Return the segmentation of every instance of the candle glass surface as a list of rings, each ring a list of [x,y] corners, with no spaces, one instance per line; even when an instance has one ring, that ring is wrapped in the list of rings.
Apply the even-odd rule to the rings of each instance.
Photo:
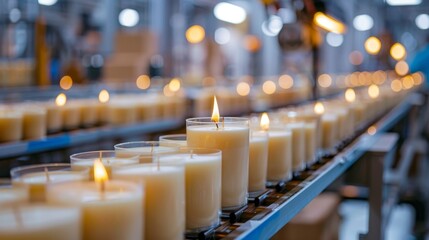
[[[41,202],[45,201],[46,189],[46,185],[53,183],[59,182],[76,181],[83,181],[88,180],[88,169],[77,171],[72,171],[70,164],[66,163],[52,163],[48,164],[41,164],[19,167],[14,168],[10,170],[13,185],[18,187],[23,186],[27,186],[29,193],[29,198],[31,202]]]
[[[183,239],[183,235],[185,231],[185,176],[184,161],[166,162],[155,161],[156,162],[125,166],[113,169],[112,174],[112,179],[117,180],[132,181],[138,183],[143,183],[146,197],[143,209],[145,217],[144,235],[144,239]]]
[[[159,162],[168,162],[185,161],[185,178],[186,200],[186,228],[187,232],[200,232],[215,227],[219,224],[219,214],[221,207],[221,175],[222,155],[221,151],[216,149],[194,148],[185,147],[174,153],[167,153],[158,155]]]
[[[221,117],[219,122],[215,123],[208,117],[202,118],[191,118],[186,120],[187,132],[187,141],[189,147],[193,147],[217,149],[222,150],[222,210],[228,210],[237,209],[247,203],[248,175],[249,153],[249,118]]]
[[[177,146],[164,146],[158,141],[138,141],[134,142],[130,142],[115,144],[114,148],[116,152],[116,156],[121,158],[126,157],[131,157],[137,154],[139,157],[140,163],[149,163],[153,162],[153,156],[160,153],[165,153],[177,151],[180,148]]]
[[[186,134],[172,134],[170,135],[163,135],[159,137],[159,141],[161,146],[171,146],[175,147],[177,146],[182,147],[186,147],[187,145],[187,141]]]
[[[249,180],[248,191],[251,193],[261,192],[261,191],[265,190],[266,181],[267,175],[268,153],[268,133],[265,131],[250,131],[249,164]]]
[[[132,155],[121,157],[116,157],[116,151],[112,150],[101,150],[99,151],[94,151],[78,153],[71,155],[70,158],[71,166],[72,170],[81,170],[88,169],[89,177],[90,181],[94,179],[94,171],[93,169],[94,161],[99,159],[103,164],[110,179],[112,168],[124,165],[139,164],[139,158],[138,154]]]

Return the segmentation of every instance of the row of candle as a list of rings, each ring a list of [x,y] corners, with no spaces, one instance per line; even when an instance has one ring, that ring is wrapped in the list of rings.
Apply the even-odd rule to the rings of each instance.
[[[13,104],[0,106],[0,130],[2,133],[0,136],[0,142],[7,142],[11,141],[39,139],[45,137],[48,133],[57,132],[63,130],[72,130],[81,127],[87,127],[106,124],[118,125],[133,124],[140,122],[151,122],[164,119],[178,119],[184,117],[186,109],[186,99],[180,96],[164,97],[149,94],[141,95],[118,95],[110,101],[106,98],[100,98],[101,102],[94,99],[83,99],[67,101],[66,96],[60,94],[57,98],[55,103],[47,102],[37,102]]]
[[[34,215],[41,211],[45,212],[56,211],[62,216],[76,220],[67,220],[67,231],[57,218],[47,216],[39,221],[54,221],[59,224],[47,224],[46,228],[55,228],[59,235],[68,234],[69,239],[79,239],[81,235],[85,239],[101,238],[110,239],[143,239],[181,239],[185,230],[198,231],[215,226],[219,223],[219,209],[228,210],[235,209],[246,204],[248,192],[263,191],[267,182],[288,181],[292,176],[292,172],[298,172],[315,162],[318,148],[331,148],[339,140],[350,136],[361,123],[369,121],[389,107],[374,100],[345,101],[335,100],[293,109],[285,109],[253,118],[240,118],[220,117],[215,97],[212,117],[186,119],[187,130],[185,138],[180,140],[164,139],[162,144],[151,142],[140,142],[117,144],[114,153],[84,153],[71,156],[72,173],[49,172],[47,168],[37,174],[26,173],[21,176],[16,174],[22,168],[11,172],[15,189],[29,188],[30,200],[46,201],[47,205],[28,205],[21,208],[14,204],[0,211],[0,222],[14,222],[7,230],[0,227],[0,236],[26,233],[25,214]],[[106,173],[99,177],[97,168],[89,169],[94,159],[105,164],[107,168]],[[399,99],[386,95],[383,101]],[[365,115],[358,107],[364,102]],[[53,235],[55,229],[47,229],[47,234]],[[0,200],[0,205],[6,202],[12,202],[7,200]],[[65,179],[66,183],[53,183]],[[114,180],[106,181],[108,175]],[[87,182],[92,178],[97,182]]]

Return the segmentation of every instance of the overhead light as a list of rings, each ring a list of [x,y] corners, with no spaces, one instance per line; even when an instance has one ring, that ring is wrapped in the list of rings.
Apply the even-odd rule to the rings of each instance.
[[[356,30],[361,31],[365,31],[369,30],[373,27],[374,23],[373,18],[370,16],[366,14],[356,16],[353,20],[353,25]]]
[[[396,6],[413,5],[418,5],[423,1],[421,0],[386,0],[386,3],[391,6]]]
[[[216,18],[222,21],[223,21],[234,24],[238,24],[243,22],[246,18],[246,11],[241,7],[230,3],[224,2],[219,2],[214,8],[214,14]]]
[[[134,27],[139,21],[139,15],[137,11],[136,10],[127,8],[122,10],[119,15],[119,22],[122,26],[129,27]]]
[[[326,40],[329,45],[333,47],[338,47],[342,45],[343,41],[344,40],[343,35],[334,33],[332,32],[328,32],[326,36]]]
[[[400,60],[406,57],[406,50],[404,46],[400,43],[394,43],[390,49],[390,54],[392,58],[399,61]]]
[[[424,30],[429,29],[429,15],[427,14],[421,14],[417,16],[415,20],[416,26],[420,29]]]
[[[364,45],[365,49],[369,54],[374,55],[378,54],[380,52],[381,48],[381,42],[377,37],[371,36],[365,41]]]
[[[215,32],[215,37],[214,35],[215,41],[215,42],[221,45],[227,44],[230,40],[231,36],[230,31],[226,28],[218,28]]]
[[[345,32],[346,31],[346,27],[343,23],[336,19],[332,17],[321,12],[316,12],[313,20],[316,25],[330,32],[341,34]]]
[[[187,29],[187,30],[185,34],[186,38],[190,44],[191,43],[194,44],[199,43],[204,40],[205,36],[205,31],[203,27],[199,25],[194,25]]]
[[[57,0],[38,0],[38,2],[40,5],[51,6],[55,4],[56,2],[57,4]]]

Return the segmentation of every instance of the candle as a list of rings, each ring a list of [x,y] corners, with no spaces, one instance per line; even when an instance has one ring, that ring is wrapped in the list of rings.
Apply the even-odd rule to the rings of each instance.
[[[100,160],[96,160],[94,164],[94,176],[95,182],[70,182],[54,184],[49,187],[47,193],[47,202],[55,204],[77,205],[81,207],[83,223],[82,221],[83,240],[101,239],[110,240],[122,239],[126,240],[143,239],[144,220],[143,211],[143,202],[142,187],[135,183],[120,181],[108,181],[107,173]]]
[[[97,108],[98,110],[97,102],[91,99],[83,99],[76,101],[76,102],[79,108],[80,114],[80,124],[83,126],[87,127],[92,126],[98,123],[99,122],[98,117]]]
[[[109,119],[111,124],[118,125],[129,124],[133,124],[137,122],[137,109],[135,103],[134,103],[130,101],[116,101],[118,102],[110,103],[109,108]]]
[[[185,161],[185,169],[186,211],[186,227],[187,231],[201,232],[202,231],[218,225],[219,223],[219,213],[221,206],[221,151],[217,150],[197,148],[182,148],[179,152],[163,154],[159,154],[159,161],[164,162],[170,162]]]
[[[173,134],[169,135],[164,135],[159,137],[159,141],[161,146],[169,146],[178,147],[176,146],[182,147],[186,147],[187,145],[186,134]]]
[[[28,202],[28,189],[25,187],[13,187],[9,185],[7,186],[0,186],[0,208],[9,207],[7,206],[12,206],[12,207],[20,204]]]
[[[111,172],[113,168],[125,165],[130,165],[139,163],[139,159],[138,155],[131,156],[127,157],[117,157],[115,151],[111,150],[103,150],[101,151],[96,151],[86,152],[74,154],[70,156],[71,169],[74,171],[81,171],[87,169],[89,173],[89,179],[93,181],[94,177],[93,164],[95,160],[100,159],[106,169],[109,179],[111,176]]]
[[[36,204],[38,205],[21,205],[17,207],[12,207],[0,208],[0,239],[11,240],[28,240],[32,239],[55,240],[59,239],[66,240],[81,240],[80,217],[79,208],[42,205]]]
[[[113,179],[117,179],[133,181],[138,183],[143,182],[146,197],[143,210],[145,215],[144,238],[147,239],[165,240],[174,239],[183,239],[183,235],[185,228],[185,177],[183,165],[177,164],[169,164],[157,162],[158,163],[149,163],[123,167],[114,169],[112,173]]]
[[[114,147],[116,154],[116,156],[121,158],[132,157],[138,154],[140,163],[151,163],[153,160],[153,156],[160,153],[164,153],[177,151],[179,147],[175,146],[162,146],[159,141],[139,141],[135,142],[131,142],[116,144]]]
[[[23,134],[22,124],[23,122],[23,118],[21,113],[16,111],[8,110],[0,110],[0,142],[17,141],[21,139]]]
[[[249,120],[246,118],[236,118],[224,117],[220,123],[219,111],[217,107],[217,103],[215,98],[212,118],[191,118],[186,120],[187,128],[187,141],[189,147],[196,147],[218,149],[222,150],[222,209],[233,209],[245,205],[247,201],[248,175],[249,149]]]
[[[337,137],[338,118],[336,115],[332,114],[324,114],[322,117],[321,121],[322,129],[322,148],[327,149],[331,148],[335,146],[337,140],[336,135]]]
[[[305,149],[306,147],[305,156],[306,162],[308,166],[312,164],[313,164],[316,159],[316,155],[315,157],[317,146],[317,139],[316,134],[317,136],[316,122],[308,122],[306,123],[305,124],[305,143],[306,141]]]
[[[268,134],[264,131],[251,131],[250,134],[249,160],[249,169],[248,192],[256,192],[264,190],[267,176],[268,152]]]
[[[62,113],[61,106],[57,105],[59,103],[53,104],[51,103],[47,103],[44,105],[46,109],[46,120],[47,132],[50,133],[56,132],[62,129],[63,127]]]
[[[138,113],[138,117],[139,121],[146,122],[152,122],[157,120],[160,119],[160,115],[162,115],[161,110],[157,105],[156,102],[157,100],[152,97],[149,97],[145,99],[145,101],[140,100],[137,104]]]
[[[305,126],[304,122],[290,122],[286,124],[287,128],[290,129],[292,136],[292,169],[295,173],[296,172],[302,171],[305,167]]]
[[[268,146],[269,152],[268,156],[267,173],[267,180],[272,182],[285,181],[292,179],[292,135],[291,131],[279,128],[270,128],[268,132]]]
[[[20,167],[14,168],[11,170],[12,182],[13,185],[19,187],[28,187],[30,201],[35,202],[45,201],[46,189],[46,185],[53,183],[71,181],[83,181],[88,179],[88,173],[85,171],[70,171],[70,164],[55,163],[57,164],[43,164]]]
[[[47,132],[46,111],[44,108],[39,108],[41,107],[26,105],[28,106],[21,106],[24,108],[20,109],[23,115],[23,139],[28,140],[39,139],[45,137]]]
[[[104,124],[110,122],[109,117],[109,111],[108,104],[110,97],[109,92],[106,90],[104,89],[100,91],[98,97],[98,102],[96,105],[96,110],[98,122],[98,124]]]

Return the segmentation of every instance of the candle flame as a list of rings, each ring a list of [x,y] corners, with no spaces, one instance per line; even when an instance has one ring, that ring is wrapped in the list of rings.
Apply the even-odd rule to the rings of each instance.
[[[346,90],[345,94],[345,98],[347,102],[351,103],[355,101],[356,97],[355,91],[351,88],[350,88]]]
[[[108,180],[108,175],[106,170],[101,160],[101,158],[94,160],[94,178],[95,182],[99,183],[103,183]]]
[[[260,123],[260,127],[264,130],[265,130],[265,131],[269,129],[270,121],[267,113],[264,112],[261,117]]]
[[[216,123],[219,122],[220,117],[219,110],[217,102],[216,96],[214,96],[214,102],[212,115],[211,120]]]
[[[56,98],[55,103],[57,106],[64,106],[66,104],[67,98],[65,94],[64,93],[60,93]]]
[[[318,102],[317,102],[314,107],[314,112],[319,115],[323,114],[325,112],[325,108],[323,104],[324,103]]]
[[[104,90],[101,90],[98,97],[99,101],[99,102],[103,103],[107,103],[109,101],[110,97],[109,92],[107,90],[103,89]]]

